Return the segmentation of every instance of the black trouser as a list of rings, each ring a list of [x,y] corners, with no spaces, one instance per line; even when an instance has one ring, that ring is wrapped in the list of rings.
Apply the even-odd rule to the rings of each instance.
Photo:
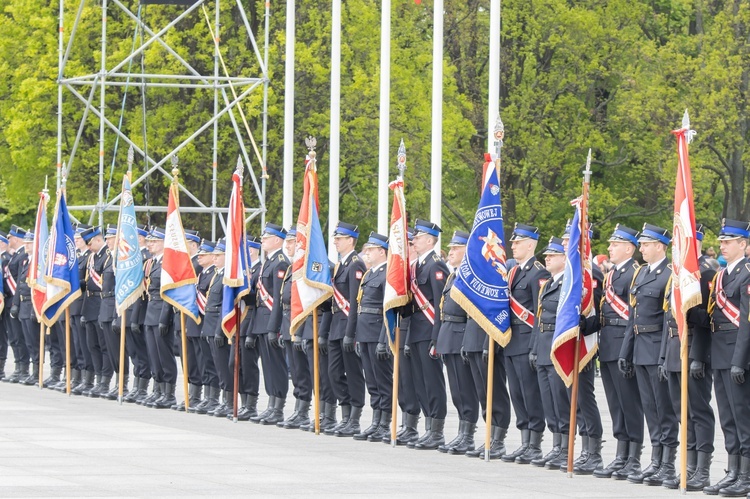
[[[370,396],[370,405],[372,409],[391,412],[392,406],[393,366],[393,361],[391,357],[387,360],[379,360],[376,353],[377,342],[360,343],[361,357],[367,389]]]
[[[341,406],[352,405],[352,395],[349,390],[349,384],[347,378],[348,374],[345,365],[342,344],[343,339],[337,340],[329,340],[328,345],[329,349],[328,358],[328,367],[330,380],[332,389]]]
[[[215,339],[209,337],[209,343],[214,364],[216,368],[219,381],[219,386],[222,390],[233,391],[234,383],[233,372],[229,371],[230,346],[226,344],[220,347],[216,345]]]
[[[62,369],[65,365],[66,358],[65,355],[65,334],[64,323],[56,322],[49,329],[49,333],[46,339],[49,343],[50,359],[50,366],[53,367]]]
[[[170,328],[167,335],[162,336],[159,332],[159,326],[147,326],[147,334],[153,337],[157,355],[154,359],[158,370],[163,378],[159,381],[171,384],[175,384],[177,379],[177,367],[174,352],[174,337]]]
[[[475,424],[477,423],[479,415],[479,402],[476,389],[474,385],[472,372],[469,363],[464,361],[460,354],[443,354],[442,358],[446,368],[452,402],[458,413],[460,420]]]
[[[594,381],[595,379],[595,369],[594,367],[595,359],[591,359],[589,369],[579,373],[579,387],[577,405],[577,425],[580,435],[597,439],[601,439],[603,435],[603,429],[600,412],[596,401]],[[569,387],[568,392],[569,399],[571,395],[571,390]]]
[[[613,435],[617,440],[643,443],[644,425],[644,416],[636,377],[626,378],[620,372],[616,361],[600,362],[600,371],[612,423]]]
[[[187,357],[187,361],[188,383],[195,385],[202,385],[202,374],[200,366],[203,362],[202,357],[202,353],[200,349],[200,336],[188,336],[186,345]]]
[[[413,370],[411,364],[411,358],[404,355],[403,348],[403,344],[399,351],[398,403],[403,412],[413,415],[419,415],[420,411],[420,405],[415,385],[412,374]]]
[[[494,361],[492,406],[491,425],[508,429],[510,422],[510,413],[511,409],[510,398],[506,385],[505,356],[495,354]],[[470,352],[468,354],[470,367],[475,391],[482,408],[482,415],[486,422],[487,382],[488,365],[483,361],[482,352]]]
[[[14,361],[23,364],[28,364],[30,359],[29,351],[26,346],[22,325],[19,319],[10,317],[9,310],[11,306],[7,305],[2,315],[6,316],[6,321],[8,337],[9,342],[14,354]]]
[[[206,386],[210,386],[215,388],[219,388],[219,380],[212,352],[211,345],[214,341],[213,338],[202,336],[198,340],[198,342],[201,352],[201,358],[202,362],[200,366],[201,370],[201,385]]]
[[[126,329],[126,347],[133,362],[134,370],[134,375],[142,379],[150,379],[152,376],[152,370],[144,331],[146,327],[142,326],[139,333],[134,333],[129,326]]]
[[[641,401],[648,428],[652,446],[663,446],[673,448],[678,446],[678,420],[673,410],[667,382],[659,381],[656,365],[636,365],[635,368]]]
[[[39,324],[35,317],[26,319],[21,319],[21,323],[23,331],[23,335],[27,351],[29,352],[30,359],[33,364],[38,364],[40,355],[39,349],[40,343],[40,333]]]
[[[687,439],[687,449],[708,453],[713,453],[714,449],[715,419],[711,402],[712,395],[711,391],[713,378],[711,370],[707,370],[704,377],[700,379],[690,378],[688,382],[688,416]],[[672,405],[675,415],[679,418],[681,414],[681,372],[670,372],[668,380],[669,391],[672,401]]]
[[[312,401],[313,383],[309,365],[307,355],[304,351],[297,351],[293,346],[292,341],[286,342],[286,354],[290,364],[293,386],[293,394],[296,399],[308,402]]]
[[[264,383],[265,390],[268,396],[274,396],[278,398],[286,399],[289,385],[289,373],[284,354],[284,349],[271,347],[268,343],[266,335],[257,336],[256,347],[260,349],[260,356],[262,364]]]
[[[4,309],[0,315],[0,361],[7,359],[7,356],[9,341],[7,314],[10,307],[10,305],[5,305]],[[0,280],[2,277],[0,275]]]
[[[422,409],[426,417],[437,419],[445,419],[447,412],[447,398],[442,359],[433,359],[429,356],[430,340],[411,343],[411,360],[412,374]]]
[[[746,415],[750,414],[750,383],[747,379],[744,384],[738,384],[731,380],[730,369],[714,370],[714,386],[716,397],[716,403],[718,410],[721,427],[724,435],[725,447],[729,455],[739,455],[750,458],[750,418]]]
[[[85,322],[86,334],[86,342],[91,356],[95,374],[105,376],[112,376],[114,370],[110,362],[106,352],[106,345],[103,339],[103,334],[97,320]]]
[[[120,335],[114,332],[112,326],[112,322],[102,322],[101,326],[106,345],[106,348],[109,360],[113,367],[114,372],[119,373],[120,371]],[[129,363],[126,355],[124,364],[124,375],[129,375]]]
[[[259,391],[259,369],[257,364],[259,353],[259,343],[261,340],[265,341],[265,337],[258,337],[255,348],[251,349],[244,348],[244,336],[239,341],[240,347],[240,367],[238,393],[257,396]],[[228,361],[228,370],[230,376],[234,377],[235,359],[235,344],[230,345],[230,353]]]
[[[545,428],[544,411],[542,405],[541,395],[537,375],[531,368],[529,362],[528,355],[505,356],[509,390],[516,417],[516,427],[521,430],[526,429],[541,433]]]
[[[552,433],[559,433],[568,434],[570,429],[570,401],[567,390],[563,381],[557,373],[553,365],[537,365],[537,371],[538,385],[540,390],[543,409],[548,428]]]
[[[81,318],[80,314],[75,316],[71,316],[71,335],[77,352],[78,366],[79,369],[94,372],[93,360],[88,346],[86,328],[85,326],[81,324]]]
[[[336,404],[336,397],[332,388],[328,367],[329,363],[329,359],[327,354],[319,354],[319,387],[320,393],[319,398],[321,402],[325,402],[331,404]],[[314,390],[314,354],[313,345],[311,341],[307,354],[308,364],[311,382]]]

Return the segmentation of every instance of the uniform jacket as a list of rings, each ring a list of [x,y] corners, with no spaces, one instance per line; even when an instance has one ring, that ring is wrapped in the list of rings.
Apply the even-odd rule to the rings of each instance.
[[[351,252],[346,258],[335,265],[332,280],[333,285],[349,304],[350,309],[348,316],[338,307],[336,300],[332,297],[332,319],[329,336],[329,340],[340,340],[347,336],[354,339],[356,332],[358,315],[357,310],[357,299],[360,283],[366,271],[366,267],[363,261],[357,256],[356,252]]]
[[[510,293],[520,304],[533,313],[537,312],[539,292],[542,284],[551,277],[549,271],[533,256],[527,261],[523,267],[515,266],[511,272],[509,285]],[[531,351],[532,328],[518,318],[511,311],[511,327],[512,331],[511,338],[505,349],[505,356],[526,355]]]
[[[282,337],[286,340],[291,341],[290,327],[291,323],[291,289],[292,291],[291,280],[292,274],[291,265],[287,268],[284,280],[282,284],[281,303],[282,301],[282,312],[281,331]]]
[[[711,292],[710,315],[713,334],[711,338],[711,364],[713,369],[723,370],[736,366],[747,368],[750,361],[750,323],[748,322],[750,295],[748,295],[750,283],[750,263],[746,258],[742,258],[736,265],[730,275],[726,272],[719,272],[715,277]],[[717,281],[721,275],[723,290],[726,295],[727,300],[739,308],[740,312],[739,328],[732,327],[730,321],[716,304]]]
[[[540,291],[539,305],[535,325],[532,332],[532,345],[531,352],[537,354],[537,364],[541,366],[547,366],[552,365],[551,356],[551,349],[556,321],[557,310],[562,286],[562,276],[556,280],[551,279],[544,283]]]
[[[437,341],[441,325],[439,310],[439,304],[445,284],[450,272],[446,264],[431,250],[421,264],[417,261],[412,270],[418,287],[424,295],[427,301],[433,305],[435,310],[435,319],[432,325],[417,303],[416,298],[412,298],[408,342],[412,344],[424,341]]]
[[[22,256],[18,261],[18,265],[17,284],[16,293],[13,298],[13,306],[18,307],[18,319],[23,320],[30,319],[35,316],[31,299],[31,289],[27,281],[30,264],[30,257],[24,252]]]
[[[450,293],[456,277],[456,273],[454,271],[448,278],[442,293],[442,297],[439,310],[441,321],[441,325],[436,345],[436,350],[438,354],[459,354],[462,345],[466,327],[467,315],[461,306],[451,298]]]
[[[279,333],[281,328],[282,311],[281,294],[282,283],[286,275],[286,271],[290,264],[289,260],[280,249],[263,262],[257,286],[257,307],[253,324],[251,328],[251,333],[257,335],[265,334],[270,332]],[[260,296],[260,292],[261,282],[273,300],[273,305],[270,310],[263,302]]]
[[[666,288],[671,276],[671,266],[667,264],[669,259],[665,259],[651,272],[646,264],[638,270],[630,290],[630,315],[619,357],[632,361],[635,365],[659,365],[663,332],[665,325],[664,304]],[[645,332],[639,328],[646,328]]]
[[[88,258],[90,251],[87,249],[81,253],[77,251],[77,261],[81,294],[69,307],[71,316],[81,316],[85,292],[86,269]]]
[[[358,303],[358,312],[359,316],[357,320],[356,340],[361,343],[370,343],[379,342],[381,338],[384,338],[384,326],[383,307],[384,291],[386,276],[386,264],[384,263],[374,270],[372,268],[366,271],[361,281]]]
[[[260,275],[261,265],[259,260],[257,260],[250,266],[250,282],[249,293],[245,296],[246,312],[240,327],[240,336],[245,337],[249,334],[255,319],[257,308],[257,285]]]
[[[115,282],[113,259],[111,252],[107,249],[102,272],[102,280],[101,303],[98,320],[101,323],[113,322],[116,317]]]
[[[146,277],[148,300],[146,307],[146,313],[144,321],[144,326],[158,326],[160,323],[169,324],[168,317],[171,306],[165,303],[161,297],[161,274],[163,254],[158,257],[153,257],[149,273]]]
[[[223,299],[223,282],[224,268],[214,271],[210,278],[207,294],[207,300],[204,317],[202,323],[201,337],[213,337],[223,335],[221,327],[221,311]]]
[[[601,326],[598,349],[600,362],[612,362],[618,360],[622,346],[628,321],[620,317],[614,309],[608,304],[604,295],[608,287],[628,305],[630,298],[630,288],[635,273],[640,266],[634,259],[630,259],[622,265],[620,269],[613,267],[608,273],[604,280],[603,295],[600,299],[600,320]]]
[[[97,281],[96,274],[101,279],[105,268],[105,264],[109,256],[109,251],[105,244],[95,253],[89,253],[87,260],[85,284],[85,293],[82,309],[82,316],[86,321],[91,322],[98,321],[101,307],[101,286]]]

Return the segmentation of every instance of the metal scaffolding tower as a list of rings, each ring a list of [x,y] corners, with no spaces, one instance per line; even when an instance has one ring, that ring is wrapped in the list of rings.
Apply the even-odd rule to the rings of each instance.
[[[216,239],[217,219],[224,225],[223,213],[227,213],[227,207],[217,207],[217,185],[218,123],[222,117],[228,116],[235,134],[242,159],[247,166],[253,190],[259,201],[258,207],[246,207],[247,220],[260,216],[263,226],[265,213],[268,101],[268,61],[270,2],[265,2],[263,56],[257,43],[241,0],[235,1],[252,49],[252,53],[261,75],[229,75],[220,51],[220,0],[213,0],[213,27],[206,6],[210,0],[198,0],[193,3],[181,2],[185,9],[161,29],[154,30],[142,20],[139,6],[137,14],[120,0],[101,0],[101,61],[99,70],[86,74],[67,74],[68,64],[77,30],[82,20],[85,0],[78,0],[78,7],[68,39],[64,41],[64,0],[59,0],[58,97],[57,184],[59,188],[63,161],[63,90],[68,92],[84,105],[82,117],[73,144],[65,159],[68,170],[75,168],[75,157],[90,112],[99,120],[99,175],[98,196],[96,204],[68,206],[72,210],[85,210],[98,215],[99,224],[103,224],[103,212],[119,210],[120,194],[105,201],[105,133],[113,133],[118,140],[133,148],[148,167],[146,171],[132,181],[133,188],[155,175],[161,174],[171,180],[170,158],[211,128],[213,133],[213,173],[210,200],[201,200],[184,185],[180,185],[181,191],[191,199],[195,206],[181,206],[181,212],[211,214],[212,239]],[[213,89],[213,115],[187,138],[162,157],[152,157],[147,147],[141,148],[107,116],[113,111],[108,109],[105,100],[106,90],[113,87],[142,88]],[[209,27],[214,45],[213,74],[202,74],[165,41],[165,34],[191,15],[202,16]],[[140,44],[136,46],[135,39],[131,53],[114,64],[107,61],[108,51],[107,14],[111,4],[134,23],[141,34]],[[179,62],[184,74],[165,74],[147,73],[142,65],[140,72],[130,73],[130,64],[157,43],[175,60]],[[244,113],[240,105],[250,94],[263,91],[262,134],[260,148],[253,137]],[[147,203],[135,208],[142,212],[166,212],[166,206],[154,206]],[[150,0],[150,3],[175,3],[174,0]],[[262,173],[256,177],[255,169]],[[95,99],[98,90],[98,107]],[[228,168],[233,168],[233,160]]]

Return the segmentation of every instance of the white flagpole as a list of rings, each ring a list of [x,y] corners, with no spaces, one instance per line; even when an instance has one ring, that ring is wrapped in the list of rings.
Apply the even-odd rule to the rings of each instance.
[[[339,173],[340,151],[340,108],[341,86],[340,82],[341,70],[341,0],[332,0],[331,62],[331,94],[330,117],[329,194],[328,241],[332,240],[334,230],[338,223],[339,217]],[[332,261],[336,261],[336,251],[333,244],[328,244],[329,252],[329,257]]]
[[[379,150],[378,189],[378,232],[382,234],[388,234],[389,216],[388,210],[389,198],[389,166],[390,156],[389,152],[390,112],[390,88],[391,4],[391,0],[382,0],[381,13],[381,43],[380,66],[380,109]]]
[[[489,73],[488,115],[487,121],[488,131],[487,137],[488,145],[488,151],[494,144],[493,136],[489,132],[489,126],[497,121],[499,109],[500,77],[500,64],[501,0],[491,0],[490,7]]]
[[[433,53],[432,110],[431,164],[431,200],[430,221],[442,226],[441,215],[442,187],[442,127],[443,95],[443,18],[444,0],[435,0],[434,4]]]
[[[283,227],[289,227],[293,219],[293,171],[294,119],[294,93],[295,33],[295,5],[294,0],[287,0],[286,17],[285,79],[284,116],[284,152],[283,181]]]

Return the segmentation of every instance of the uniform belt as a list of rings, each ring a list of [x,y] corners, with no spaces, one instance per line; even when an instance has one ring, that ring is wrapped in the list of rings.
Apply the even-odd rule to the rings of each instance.
[[[606,326],[626,326],[628,321],[624,319],[620,318],[604,318],[603,321],[603,325]]]
[[[359,306],[359,314],[365,314],[382,315],[383,313],[383,308],[363,307]]]
[[[282,310],[285,311],[290,311],[291,309],[291,304],[288,304],[282,303]]]
[[[669,327],[669,336],[670,338],[678,336],[678,328],[674,327]],[[694,328],[688,328],[687,331],[688,335],[690,335],[694,334]]]
[[[541,324],[540,325],[540,331],[545,332],[554,331],[555,329],[555,324],[543,323]]]
[[[19,295],[19,298],[21,302],[30,300],[30,295],[28,296],[23,295]]]
[[[460,323],[466,323],[467,321],[467,317],[465,316],[458,316],[446,314],[441,315],[441,319],[443,322]]]
[[[206,312],[219,312],[221,311],[221,307],[219,306],[214,306],[212,307],[206,307]]]
[[[738,328],[731,323],[725,323],[715,324],[713,321],[711,324],[711,328],[712,332],[720,331],[724,331],[737,330]]]
[[[662,330],[662,326],[660,325],[634,325],[634,330],[635,334],[648,333],[660,331]]]
[[[87,289],[86,294],[86,296],[91,297],[100,297],[101,292],[99,291],[88,291]]]
[[[106,292],[103,292],[99,293],[100,297],[103,298],[114,297],[115,295],[114,291],[110,291]]]
[[[161,295],[158,291],[157,293],[149,293],[148,296],[149,301],[154,300],[162,300]]]

